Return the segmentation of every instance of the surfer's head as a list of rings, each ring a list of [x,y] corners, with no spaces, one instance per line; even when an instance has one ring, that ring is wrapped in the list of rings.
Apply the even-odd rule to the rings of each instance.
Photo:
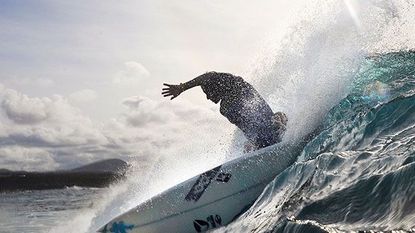
[[[218,90],[215,90],[215,88],[211,86],[207,85],[201,85],[201,87],[205,94],[207,99],[210,100],[216,104],[221,100],[221,95],[220,95]]]
[[[229,81],[230,79],[231,74],[226,74],[214,72],[209,72],[204,74],[206,78],[202,81],[200,85],[202,89],[206,95],[207,99],[208,99],[217,104],[218,103],[222,100],[226,98],[228,98],[235,97],[240,91],[235,88],[234,83]]]
[[[210,78],[205,80],[204,81],[201,85],[201,87],[203,91],[206,95],[207,99],[210,100],[216,104],[223,98],[224,87],[223,82],[221,78],[213,75],[217,73],[213,72],[210,72]]]

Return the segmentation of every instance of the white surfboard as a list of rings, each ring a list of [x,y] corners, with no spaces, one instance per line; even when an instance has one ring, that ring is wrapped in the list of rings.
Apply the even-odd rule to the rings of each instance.
[[[266,185],[276,176],[293,163],[304,144],[300,143],[289,144],[284,142],[248,154],[219,166],[179,184],[152,198],[123,214],[115,218],[98,230],[98,232],[111,233],[109,232],[120,233],[195,233],[210,230],[228,224],[249,208],[262,192]]]

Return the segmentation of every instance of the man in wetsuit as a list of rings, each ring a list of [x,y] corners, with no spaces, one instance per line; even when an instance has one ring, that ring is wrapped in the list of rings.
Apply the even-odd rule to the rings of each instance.
[[[220,113],[227,118],[230,122],[238,127],[244,133],[245,137],[249,140],[250,144],[246,150],[253,150],[258,149],[272,145],[281,141],[282,136],[286,128],[287,118],[285,114],[281,112],[274,113],[266,102],[254,88],[240,77],[227,73],[209,72],[195,78],[192,80],[178,85],[164,84],[166,87],[162,89],[162,94],[166,97],[173,99],[185,91],[196,86],[201,86],[208,99],[216,104],[220,102]]]

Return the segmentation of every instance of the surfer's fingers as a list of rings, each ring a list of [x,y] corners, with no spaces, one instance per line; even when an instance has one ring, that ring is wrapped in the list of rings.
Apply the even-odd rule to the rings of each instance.
[[[168,94],[163,94],[164,97],[173,96],[173,94],[171,93],[166,93]]]
[[[162,88],[163,92],[165,90],[170,90],[172,88]]]
[[[170,91],[168,90],[164,91],[163,90],[162,94],[170,93]]]
[[[165,83],[162,84],[168,87],[174,86],[173,85]]]

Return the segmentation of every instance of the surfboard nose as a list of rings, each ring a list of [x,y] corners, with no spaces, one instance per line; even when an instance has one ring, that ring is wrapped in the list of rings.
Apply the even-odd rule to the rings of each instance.
[[[109,232],[109,229],[108,231],[107,226],[108,224],[105,225],[99,228],[96,232],[105,233],[105,232]]]

